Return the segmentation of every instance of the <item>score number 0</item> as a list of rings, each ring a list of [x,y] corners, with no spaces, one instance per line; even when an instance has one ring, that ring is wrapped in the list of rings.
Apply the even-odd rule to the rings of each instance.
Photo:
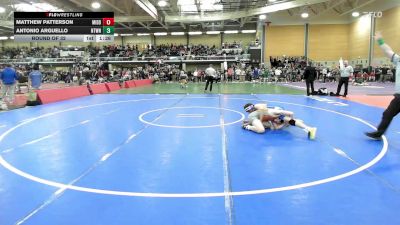
[[[103,18],[103,26],[113,26],[114,24],[114,18]]]

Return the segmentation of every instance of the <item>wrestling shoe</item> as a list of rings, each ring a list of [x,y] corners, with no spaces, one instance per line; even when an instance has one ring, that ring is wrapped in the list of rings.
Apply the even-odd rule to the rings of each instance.
[[[316,136],[317,128],[313,127],[314,128],[310,128],[308,132],[308,137],[310,140],[314,140]]]
[[[374,139],[375,140],[380,140],[382,139],[382,135],[378,132],[377,131],[373,132],[367,132],[364,134],[370,138]]]
[[[242,126],[243,129],[249,130],[250,124],[246,123],[243,123]]]

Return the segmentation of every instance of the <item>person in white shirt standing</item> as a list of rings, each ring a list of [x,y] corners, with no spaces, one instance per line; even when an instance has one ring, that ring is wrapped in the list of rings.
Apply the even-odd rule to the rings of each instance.
[[[199,82],[198,76],[199,78],[198,73],[198,72],[197,68],[196,68],[193,74],[193,82]]]
[[[325,66],[322,70],[323,80],[324,84],[326,82],[326,78],[328,73],[328,71],[326,67]]]
[[[212,90],[212,85],[217,74],[216,75],[216,71],[213,67],[211,63],[208,68],[205,70],[206,78],[206,84],[204,92],[206,92],[208,88],[209,84],[210,86],[210,93]]]
[[[343,97],[346,97],[348,93],[348,89],[349,77],[352,76],[354,71],[352,66],[350,66],[347,60],[343,61],[342,59],[339,60],[340,66],[339,65],[340,73],[340,78],[337,90],[336,95],[339,95],[343,84],[345,85],[345,89]]]
[[[282,70],[279,68],[278,68],[274,71],[275,75],[275,81],[276,83],[279,79],[282,73]]]

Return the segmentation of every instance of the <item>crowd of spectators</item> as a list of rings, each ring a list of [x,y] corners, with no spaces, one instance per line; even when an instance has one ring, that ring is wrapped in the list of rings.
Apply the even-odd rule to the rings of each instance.
[[[91,83],[116,82],[124,83],[124,81],[136,79],[152,79],[156,82],[176,82],[180,80],[180,77],[185,76],[189,82],[205,82],[205,69],[200,66],[195,68],[183,69],[183,64],[171,64],[157,63],[142,65],[127,65],[123,67],[116,67],[110,71],[108,63],[96,62],[92,63],[78,63],[66,70],[56,70],[51,67],[42,67],[36,70],[41,72],[41,82],[46,83],[64,83],[70,85],[83,85]],[[222,82],[243,82],[247,81],[256,82],[295,82],[304,81],[304,74],[307,64],[307,59],[302,56],[296,56],[284,57],[271,57],[270,62],[271,66],[262,65],[261,67],[254,65],[243,63],[233,63],[229,65],[224,69],[216,67],[217,76],[215,80]],[[369,81],[376,81],[381,82],[390,81],[394,81],[395,68],[386,65],[374,68],[364,68],[355,66],[353,77],[351,77],[353,84],[364,84]],[[315,80],[322,82],[337,82],[340,77],[340,73],[337,67],[333,67],[329,68],[323,65],[313,63],[316,73]],[[17,91],[21,91],[21,86],[28,86],[28,78],[35,69],[32,65],[12,65],[18,76],[18,81],[15,87]],[[181,46],[172,47],[160,46],[155,50],[156,54],[178,54],[186,48]],[[37,51],[37,49],[25,49],[24,53],[34,57],[39,52],[49,54],[54,54],[54,47],[51,51]],[[197,46],[191,46],[190,51],[195,50],[199,55],[201,51],[208,51],[216,48],[204,48]],[[136,51],[136,47],[129,49],[124,49],[130,51]],[[115,51],[111,47],[109,51]],[[3,70],[4,66],[0,70]]]
[[[140,46],[131,44],[121,45],[90,46],[84,47],[62,47],[58,46],[48,47],[7,47],[3,48],[1,57],[3,59],[52,58],[72,57],[69,55],[61,56],[60,51],[82,51],[85,55],[81,56],[94,57],[130,57],[134,58],[151,57],[155,57],[159,58],[175,56],[218,56],[243,54],[244,52],[241,47],[241,44],[235,43],[224,43],[221,49],[215,46],[197,45],[189,44],[191,45],[164,44],[155,46],[153,45]]]
[[[305,78],[303,76],[305,68],[307,64],[307,58],[303,56],[290,56],[272,57],[271,55],[270,60],[271,67],[269,73],[273,79],[271,80],[280,81],[301,81]],[[351,79],[355,84],[359,84],[371,81],[383,82],[390,81],[394,81],[395,77],[395,69],[393,66],[385,65],[369,68],[364,68],[360,65],[352,65],[355,66],[354,75]],[[337,66],[330,67],[319,64],[314,63],[317,75],[316,76],[316,80],[323,82],[337,82],[339,79],[340,73]]]
[[[22,47],[14,48],[16,47],[9,48],[11,47],[5,47],[1,53],[1,58],[4,59],[16,59],[37,58],[59,58],[60,56],[60,52],[61,48],[55,46],[51,48],[39,47]]]

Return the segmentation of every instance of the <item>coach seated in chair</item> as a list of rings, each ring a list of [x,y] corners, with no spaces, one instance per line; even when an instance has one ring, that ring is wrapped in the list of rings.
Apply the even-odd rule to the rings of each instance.
[[[29,89],[28,78],[28,76],[27,76],[23,73],[18,72],[19,75],[17,85],[17,93],[20,94],[22,93],[21,88],[23,86],[27,88],[28,89]]]

